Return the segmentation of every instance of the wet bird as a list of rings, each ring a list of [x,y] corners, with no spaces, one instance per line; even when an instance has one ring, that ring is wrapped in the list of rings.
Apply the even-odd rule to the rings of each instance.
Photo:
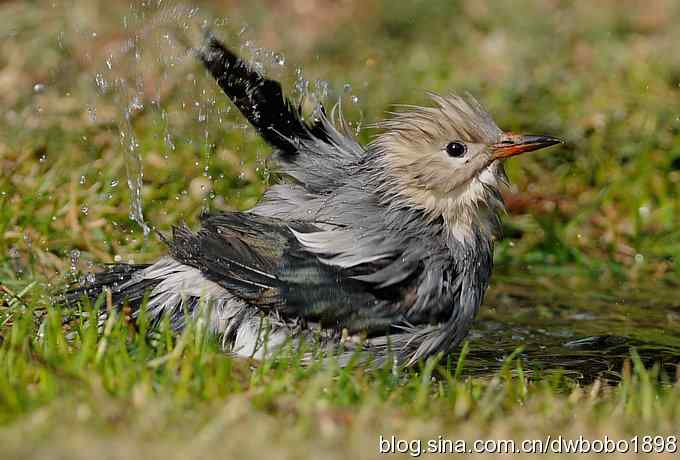
[[[408,366],[437,353],[450,353],[464,340],[480,307],[491,276],[493,247],[501,229],[500,216],[505,210],[500,188],[507,181],[502,162],[509,157],[561,143],[556,137],[504,133],[474,98],[432,94],[433,107],[408,106],[375,126],[381,131],[369,145],[362,146],[349,130],[341,114],[334,110],[330,117],[322,110],[314,121],[305,121],[300,108],[284,97],[280,84],[258,73],[210,34],[197,55],[229,98],[272,148],[283,180],[269,188],[260,202],[249,211],[203,214],[197,233],[182,225],[174,228],[167,255],[151,265],[117,265],[95,276],[94,281],[68,293],[71,303],[84,295],[94,299],[106,288],[114,306],[128,305],[136,317],[142,309],[155,322],[166,316],[177,332],[190,320],[205,314],[210,331],[218,337],[226,351],[240,356],[259,358],[272,355],[286,345],[312,341],[344,363],[357,351],[371,357],[375,364],[388,362]]]

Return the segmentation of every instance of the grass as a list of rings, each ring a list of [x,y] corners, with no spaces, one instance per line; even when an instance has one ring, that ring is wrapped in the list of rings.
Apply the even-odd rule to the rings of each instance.
[[[105,451],[112,458],[148,455],[166,458],[194,458],[222,452],[248,458],[277,453],[287,457],[322,456],[343,458],[350,454],[363,458],[375,457],[379,436],[426,440],[441,437],[453,439],[544,439],[546,434],[576,438],[580,435],[626,439],[638,434],[676,434],[680,415],[680,386],[654,369],[646,370],[634,355],[618,386],[596,384],[584,388],[557,374],[528,379],[514,357],[510,355],[497,375],[479,378],[464,376],[465,352],[454,362],[430,360],[414,373],[384,369],[370,374],[359,368],[303,368],[295,357],[255,365],[226,357],[198,328],[189,328],[177,339],[164,329],[150,342],[121,317],[108,322],[101,335],[94,324],[76,320],[65,326],[58,310],[51,310],[37,322],[29,310],[14,322],[0,351],[0,400],[2,404],[0,437],[6,457],[90,458],[92,452]]]
[[[680,6],[671,0],[639,1],[563,2],[544,0],[492,1],[323,2],[323,10],[309,2],[263,2],[242,6],[230,1],[200,2],[200,11],[176,10],[177,14],[130,6],[130,2],[69,0],[49,6],[8,0],[0,5],[0,153],[0,443],[5,457],[91,457],[94,451],[113,457],[198,457],[211,455],[305,457],[375,457],[380,433],[410,439],[505,439],[542,438],[546,434],[593,438],[676,433],[680,420],[680,388],[677,377],[642,365],[634,354],[622,370],[621,383],[583,385],[560,373],[535,373],[510,355],[499,373],[477,377],[466,372],[465,359],[424,363],[417,372],[366,372],[362,369],[302,368],[296,359],[256,364],[230,359],[197,328],[175,339],[163,331],[150,341],[119,317],[101,333],[73,316],[64,317],[51,296],[102,261],[150,261],[164,250],[131,219],[127,169],[143,169],[143,218],[163,232],[182,220],[195,225],[199,209],[242,209],[253,205],[272,178],[267,150],[180,45],[193,37],[193,24],[205,18],[218,33],[295,92],[306,83],[310,93],[331,102],[341,97],[349,119],[359,126],[382,118],[393,103],[425,103],[424,90],[471,92],[483,102],[504,129],[562,136],[568,146],[507,163],[514,188],[507,193],[506,238],[496,250],[496,279],[563,291],[613,289],[671,293],[680,285],[680,200],[680,57],[675,50],[680,36]],[[281,66],[258,46],[284,54],[286,65]],[[121,147],[121,126],[128,142],[134,135],[135,149]],[[503,287],[496,283],[489,294],[492,303]],[[364,128],[358,135],[366,142],[373,132]]]

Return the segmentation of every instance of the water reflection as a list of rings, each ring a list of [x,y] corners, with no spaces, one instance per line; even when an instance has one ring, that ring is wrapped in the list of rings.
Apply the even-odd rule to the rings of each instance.
[[[635,290],[614,293],[599,286],[577,292],[555,287],[542,288],[530,279],[500,279],[490,293],[479,319],[469,338],[471,350],[465,362],[466,371],[475,374],[485,374],[497,370],[508,355],[520,346],[524,348],[520,355],[524,368],[530,373],[560,372],[585,383],[598,378],[620,380],[624,361],[631,359],[631,348],[635,350],[647,367],[658,363],[671,379],[675,379],[680,360],[680,301],[670,292],[666,293],[658,289],[651,292]]]

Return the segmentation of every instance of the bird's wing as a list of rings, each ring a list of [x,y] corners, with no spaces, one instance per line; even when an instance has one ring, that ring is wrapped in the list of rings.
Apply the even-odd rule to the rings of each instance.
[[[359,161],[363,156],[364,150],[346,128],[341,114],[339,118],[340,130],[327,118],[322,107],[313,123],[307,123],[303,118],[301,109],[284,96],[280,83],[267,78],[252,68],[209,33],[203,47],[198,50],[198,56],[222,89],[266,141],[275,148],[282,172],[292,177],[312,192],[323,192],[336,188],[338,179],[346,176],[348,166]]]
[[[205,276],[251,304],[267,309],[275,309],[285,316],[316,320],[332,327],[345,327],[351,330],[383,330],[403,316],[393,301],[398,295],[377,285],[385,281],[387,274],[378,275],[376,280],[354,278],[356,271],[322,263],[316,256],[301,245],[293,232],[309,232],[319,230],[311,224],[287,221],[245,213],[226,213],[204,216],[201,229],[195,234],[185,227],[176,228],[170,254],[180,262],[201,270]]]

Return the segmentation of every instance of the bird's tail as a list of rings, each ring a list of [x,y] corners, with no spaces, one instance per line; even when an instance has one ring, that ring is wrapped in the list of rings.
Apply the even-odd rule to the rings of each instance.
[[[298,153],[300,141],[315,139],[328,142],[328,134],[320,122],[309,124],[304,121],[300,105],[296,106],[285,96],[279,82],[266,78],[226,47],[213,34],[207,33],[203,47],[197,50],[197,55],[225,93],[265,140],[279,151],[282,160],[293,160]]]
[[[90,275],[90,280],[66,292],[65,303],[71,305],[84,301],[94,304],[102,294],[106,295],[105,301],[106,309],[114,309],[129,308],[131,317],[137,318],[142,308],[152,322],[160,321],[163,316],[168,316],[173,330],[180,331],[184,326],[188,315],[193,317],[201,312],[200,305],[211,305],[215,302],[219,303],[215,310],[217,316],[210,319],[213,329],[218,330],[222,328],[218,310],[223,310],[228,300],[225,290],[219,285],[205,278],[200,270],[181,263],[166,255],[151,265],[138,265],[118,264],[109,266],[108,270]],[[234,307],[240,308],[243,304],[237,301]]]
[[[150,265],[134,264],[111,264],[102,272],[89,274],[84,281],[68,289],[64,296],[65,304],[70,305],[75,305],[79,302],[88,301],[94,305],[98,298],[106,291],[111,292],[111,306],[118,308],[126,304],[137,310],[144,299],[145,293],[158,283],[158,280],[144,279],[140,273]]]

